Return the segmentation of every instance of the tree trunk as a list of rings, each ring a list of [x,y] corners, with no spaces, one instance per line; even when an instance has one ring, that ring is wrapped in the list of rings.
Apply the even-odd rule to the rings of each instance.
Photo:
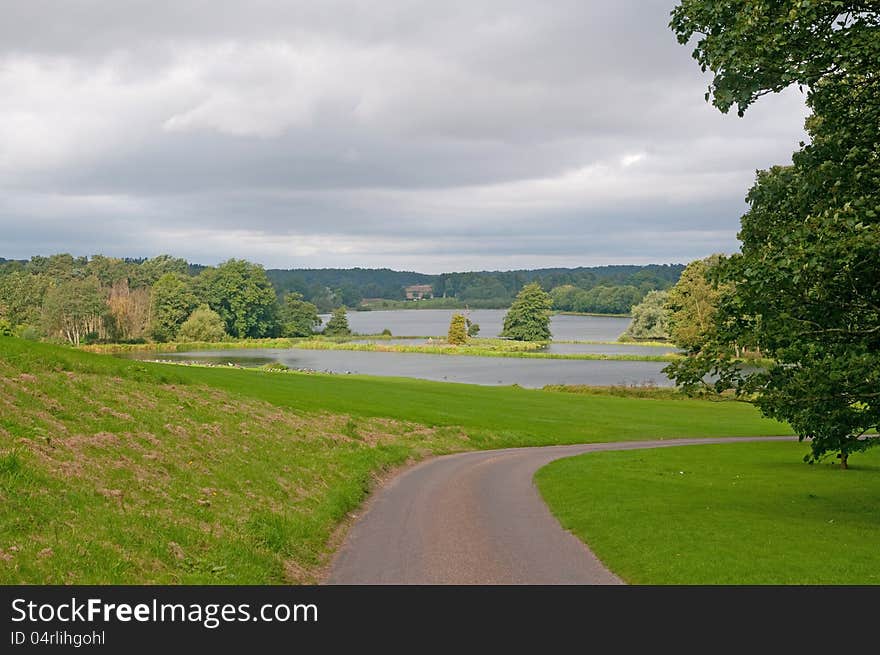
[[[848,453],[842,451],[839,456],[841,461],[841,468],[844,469],[848,469]]]

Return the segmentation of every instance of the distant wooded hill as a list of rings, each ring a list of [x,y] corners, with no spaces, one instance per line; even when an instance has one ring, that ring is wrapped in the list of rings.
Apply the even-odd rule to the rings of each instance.
[[[325,311],[340,304],[355,308],[365,299],[405,300],[405,287],[412,285],[432,285],[434,298],[452,298],[476,307],[507,307],[524,284],[537,281],[546,291],[560,290],[553,294],[557,310],[624,314],[650,290],[668,288],[677,281],[685,266],[677,264],[656,264],[643,266],[630,265],[502,271],[488,271],[438,274],[434,275],[387,269],[271,269],[266,272],[280,296],[287,292],[298,292]]]

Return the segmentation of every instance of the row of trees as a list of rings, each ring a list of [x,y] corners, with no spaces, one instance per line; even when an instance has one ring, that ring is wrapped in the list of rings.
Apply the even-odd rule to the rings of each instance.
[[[677,283],[668,290],[649,292],[641,302],[632,308],[632,322],[623,336],[623,340],[637,340],[670,341],[687,352],[696,353],[715,335],[715,320],[722,301],[733,293],[733,284],[715,282],[715,273],[726,260],[724,256],[716,254],[690,263],[683,272]]]
[[[182,259],[165,256],[148,259],[118,259],[98,255],[90,258],[61,254],[24,261],[0,261],[0,319],[7,328],[25,336],[61,338],[75,344],[96,341],[128,342],[149,339],[160,341],[178,340],[184,323],[199,309],[206,308],[218,316],[223,326],[222,336],[214,329],[200,331],[207,339],[282,336],[299,337],[311,335],[321,324],[318,313],[358,303],[359,293],[346,288],[358,280],[380,279],[384,293],[391,288],[402,291],[404,283],[428,281],[476,306],[509,306],[517,289],[532,285],[545,288],[556,282],[574,281],[589,288],[568,283],[553,287],[549,303],[556,310],[605,313],[626,313],[653,288],[667,288],[679,274],[680,266],[632,266],[493,273],[458,273],[436,276],[361,269],[346,271],[265,271],[261,266],[235,258],[215,267],[194,266]],[[321,280],[344,285],[335,289],[321,284]],[[301,274],[310,284],[297,284]],[[204,328],[204,310],[197,317]]]
[[[413,284],[431,284],[435,298],[448,298],[467,303],[470,307],[493,308],[509,307],[519,290],[528,283],[538,283],[543,289],[572,288],[585,292],[601,286],[606,290],[591,296],[554,304],[558,310],[606,313],[625,313],[650,290],[667,288],[676,281],[683,267],[679,265],[650,265],[646,266],[610,266],[568,269],[564,268],[494,272],[485,271],[429,275],[411,272],[400,272],[387,269],[334,269],[268,270],[267,274],[279,293],[296,292],[317,306],[320,311],[327,312],[338,306],[356,306],[365,298],[404,300],[404,287]],[[623,297],[611,290],[625,286]]]
[[[315,305],[304,300],[300,294],[288,293],[279,303],[275,290],[261,266],[242,260],[232,259],[216,267],[202,267],[196,274],[184,260],[164,256],[148,260],[124,260],[97,256],[90,259],[57,255],[49,258],[36,257],[28,262],[5,262],[0,269],[0,317],[7,328],[24,336],[61,338],[73,344],[101,340],[124,342],[150,338],[160,342],[180,339],[216,341],[226,337],[255,338],[274,336],[309,336],[321,323]]]
[[[505,316],[501,337],[519,341],[548,341],[551,337],[549,326],[550,320],[551,298],[536,282],[524,286],[517,295]],[[463,314],[457,313],[452,316],[447,336],[447,342],[454,345],[464,345],[470,337],[476,337],[480,330],[479,324],[473,322]]]
[[[553,310],[587,313],[614,314],[628,314],[635,305],[654,289],[629,285],[608,286],[603,285],[588,289],[584,289],[571,285],[566,285],[553,288],[550,292]]]

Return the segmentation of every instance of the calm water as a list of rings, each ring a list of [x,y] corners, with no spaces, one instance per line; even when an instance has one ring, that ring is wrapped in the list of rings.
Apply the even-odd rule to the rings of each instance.
[[[353,332],[363,334],[378,334],[389,328],[394,336],[439,336],[447,334],[451,317],[462,310],[427,309],[423,310],[394,310],[359,312],[353,311],[348,313],[348,322]],[[631,319],[625,318],[555,315],[551,319],[550,327],[553,340],[575,340],[614,341],[627,329]],[[496,337],[500,335],[506,310],[473,310],[468,313],[472,321],[480,324],[480,337]],[[330,315],[322,315],[325,324]]]
[[[167,354],[142,353],[136,356],[143,359],[160,359],[221,364],[232,363],[244,366],[259,366],[266,363],[279,362],[295,369],[384,376],[395,376],[486,385],[506,385],[517,384],[524,387],[537,388],[550,384],[578,384],[599,386],[616,385],[641,385],[672,386],[671,381],[660,371],[666,364],[662,362],[527,359],[371,352],[287,349],[251,349],[228,351],[201,351]]]

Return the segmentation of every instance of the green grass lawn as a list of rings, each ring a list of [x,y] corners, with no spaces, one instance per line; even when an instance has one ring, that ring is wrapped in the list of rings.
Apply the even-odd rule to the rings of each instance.
[[[344,412],[360,416],[392,417],[429,425],[459,426],[467,430],[475,446],[484,448],[695,436],[736,436],[790,434],[788,426],[762,418],[754,408],[744,403],[682,399],[668,400],[582,395],[509,387],[492,387],[398,378],[287,373],[263,373],[250,370],[186,367],[179,373],[189,380],[253,397],[295,410]]]
[[[648,584],[880,584],[880,447],[850,458],[851,469],[843,472],[833,461],[811,466],[800,461],[809,446],[798,443],[750,443],[683,447],[653,450],[593,453],[554,462],[537,472],[536,484],[560,523],[586,542],[608,567],[628,582]]]
[[[437,383],[417,380],[284,373],[150,364],[0,336],[0,583],[186,583],[253,584],[315,581],[332,552],[334,531],[365,498],[379,475],[405,462],[434,454],[480,448],[691,436],[727,436],[787,433],[785,426],[761,418],[752,407],[740,403],[636,398]]]

